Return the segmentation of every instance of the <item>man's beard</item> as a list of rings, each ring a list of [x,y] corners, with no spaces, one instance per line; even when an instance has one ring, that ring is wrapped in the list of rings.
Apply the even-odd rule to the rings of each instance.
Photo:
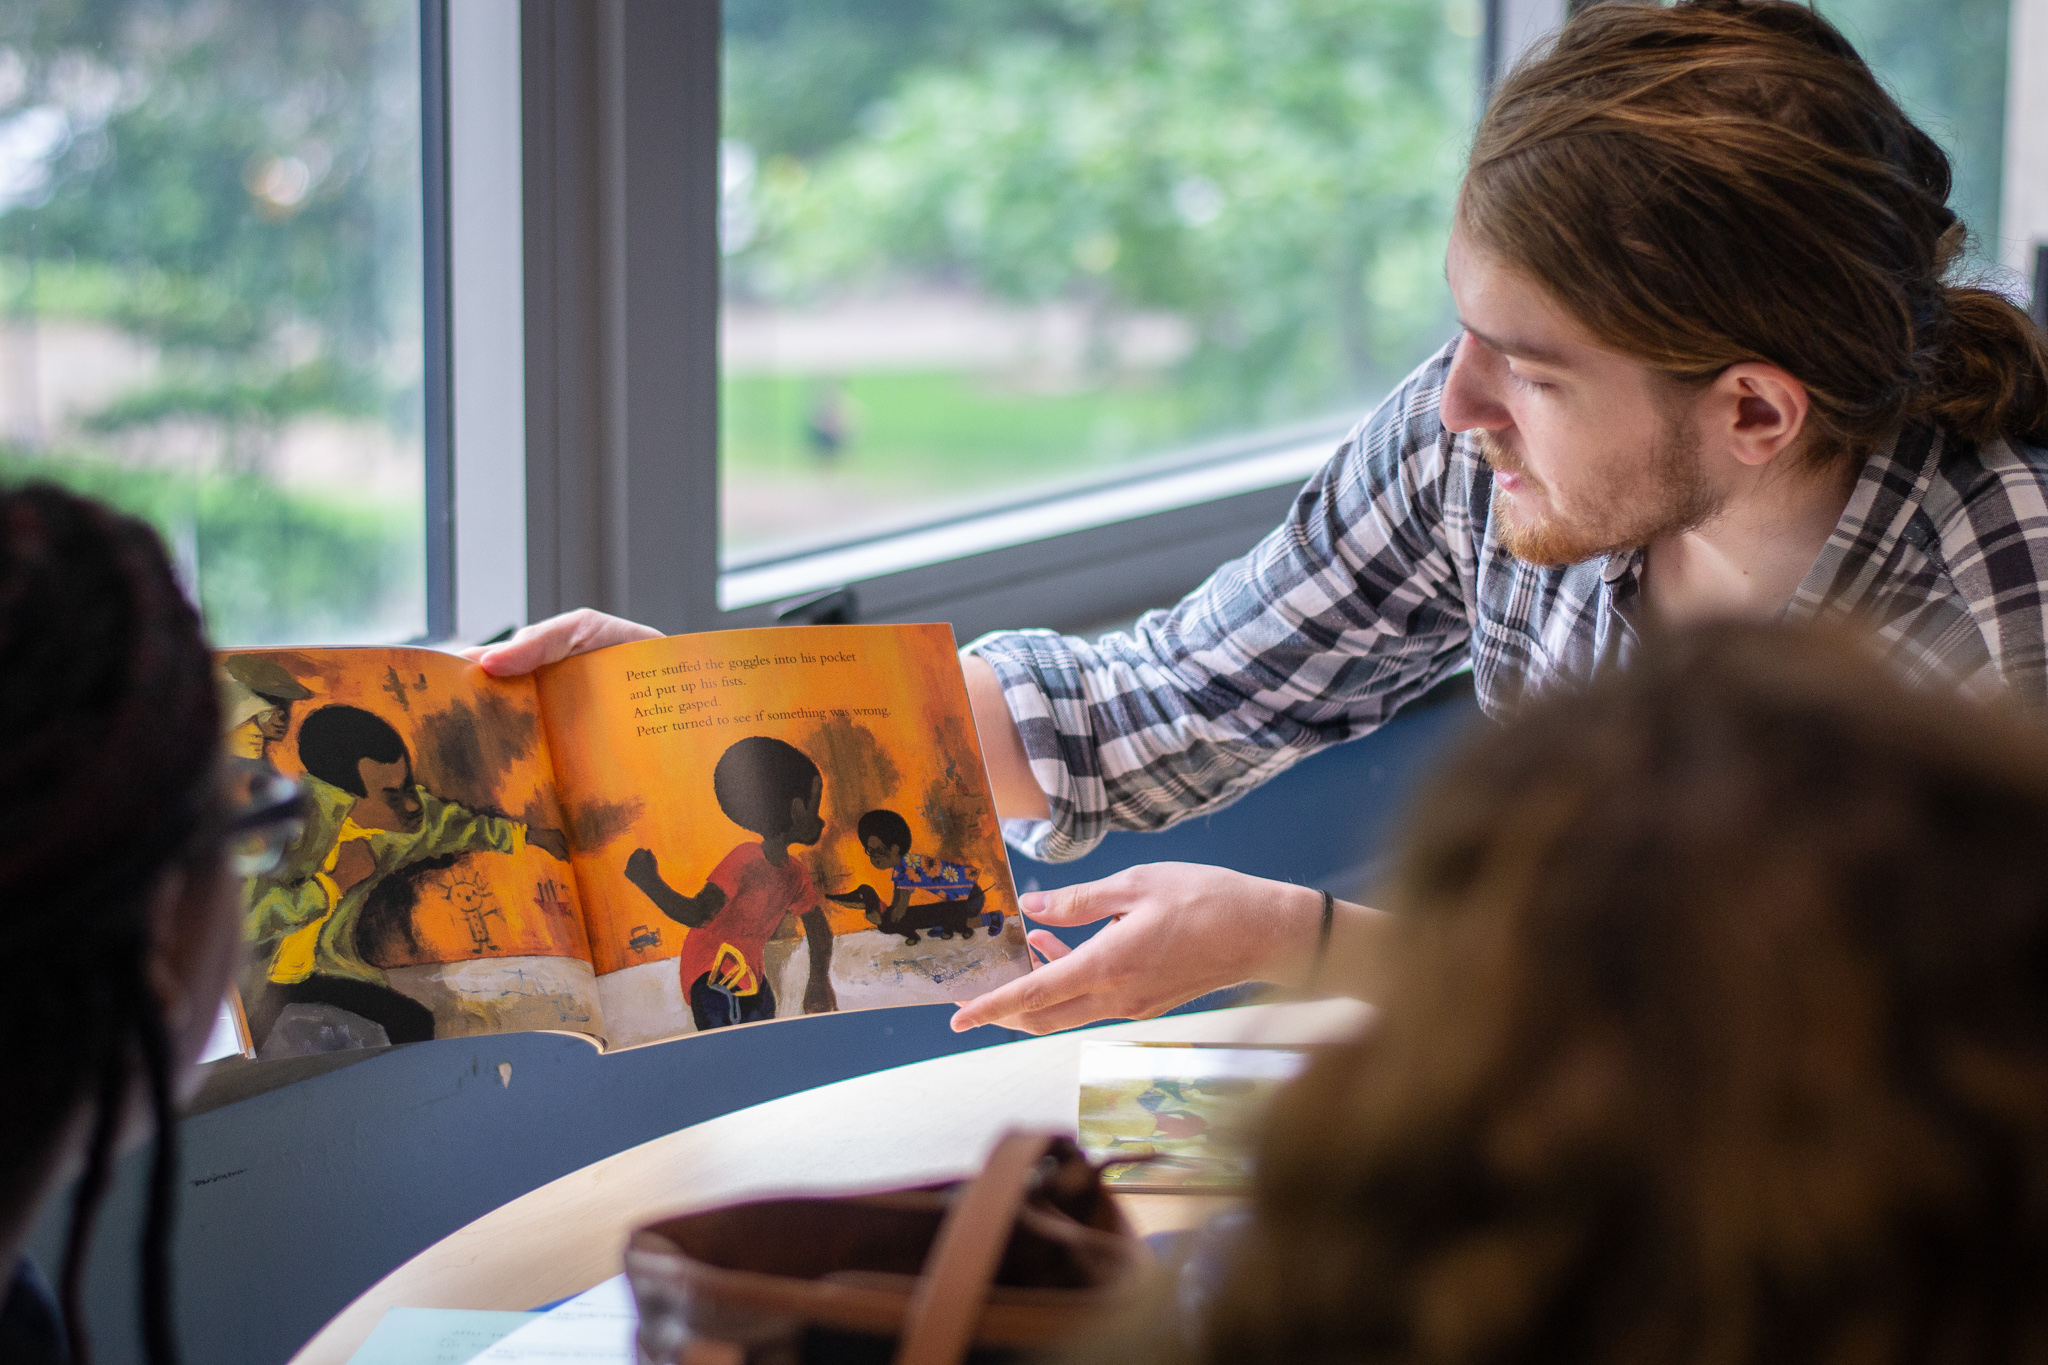
[[[1718,513],[1724,500],[1701,475],[1699,438],[1675,420],[1667,425],[1642,468],[1641,481],[1626,487],[1611,487],[1588,515],[1566,522],[1554,517],[1523,520],[1513,496],[1496,487],[1492,497],[1492,523],[1500,543],[1512,556],[1539,567],[1561,567],[1636,549],[1698,528]],[[1519,474],[1533,483],[1524,463],[1501,445],[1493,432],[1477,432],[1477,445],[1491,468]]]

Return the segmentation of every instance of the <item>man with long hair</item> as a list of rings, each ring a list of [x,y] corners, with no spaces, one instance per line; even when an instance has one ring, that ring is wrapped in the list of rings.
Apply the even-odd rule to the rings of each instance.
[[[1273,534],[1172,608],[1092,643],[1043,631],[994,634],[969,645],[966,674],[998,805],[1023,850],[1048,860],[1081,856],[1111,828],[1156,829],[1227,803],[1320,747],[1367,733],[1458,671],[1470,669],[1488,715],[1630,660],[1644,631],[1703,618],[1860,618],[1874,627],[1902,677],[2048,702],[2048,342],[1999,294],[1951,278],[1967,231],[1948,205],[1951,167],[1831,24],[1788,0],[1688,0],[1676,5],[1594,5],[1504,80],[1481,119],[1459,197],[1446,268],[1464,329],[1354,430]],[[1206,867],[1154,865],[1023,901],[1027,914],[1056,926],[1115,920],[1071,957],[1050,932],[1032,935],[1049,967],[979,998],[955,1020],[1045,1031],[1108,1016],[1144,1016],[1245,978],[1296,982],[1311,974],[1319,945],[1373,937],[1384,922],[1364,907],[1326,909],[1319,893]],[[517,671],[642,629],[588,613],[547,621],[481,657],[492,672]]]

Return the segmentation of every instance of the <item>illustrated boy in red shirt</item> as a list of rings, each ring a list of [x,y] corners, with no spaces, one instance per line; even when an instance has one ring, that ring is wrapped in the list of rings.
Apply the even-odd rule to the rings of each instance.
[[[730,746],[714,768],[713,787],[720,808],[732,822],[762,837],[760,841],[739,844],[720,861],[697,896],[684,896],[664,882],[652,851],[638,848],[628,858],[624,875],[666,916],[688,928],[679,961],[682,986],[699,1031],[775,1018],[777,1005],[763,965],[765,945],[790,915],[798,916],[805,933],[811,966],[802,1007],[806,1014],[835,1011],[836,1001],[828,973],[832,950],[831,933],[806,865],[791,856],[791,847],[815,845],[823,835],[821,773],[813,761],[790,744],[766,736],[748,736]]]

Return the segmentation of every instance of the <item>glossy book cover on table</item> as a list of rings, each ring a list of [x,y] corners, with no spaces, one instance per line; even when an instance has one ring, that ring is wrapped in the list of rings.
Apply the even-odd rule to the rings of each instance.
[[[966,999],[1029,970],[1014,891],[949,629],[946,625],[790,627],[673,637],[613,647],[516,679],[492,679],[456,656],[405,648],[228,652],[219,661],[230,761],[296,777],[308,793],[307,825],[276,869],[246,884],[246,925],[253,958],[241,986],[257,1056],[271,1058],[447,1036],[538,1029],[575,1032],[608,1049],[804,1013]]]
[[[1103,1183],[1132,1192],[1228,1192],[1249,1187],[1256,1125],[1273,1093],[1302,1069],[1308,1050],[1299,1047],[1120,1041],[1083,1043],[1080,1056],[1078,1129],[1082,1148],[1091,1160],[1105,1164]]]

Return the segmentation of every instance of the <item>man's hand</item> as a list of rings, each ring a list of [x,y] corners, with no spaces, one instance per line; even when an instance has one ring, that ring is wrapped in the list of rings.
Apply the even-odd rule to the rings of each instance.
[[[526,839],[529,844],[545,851],[558,861],[568,862],[569,852],[565,835],[561,830],[545,828],[529,827],[526,834]]]
[[[565,658],[621,643],[661,637],[661,632],[649,627],[587,609],[566,612],[520,629],[511,639],[500,644],[468,647],[459,652],[493,676],[504,677],[525,674]]]
[[[964,1005],[951,1021],[955,1031],[995,1023],[1039,1035],[1107,1018],[1150,1018],[1208,992],[1255,979],[1297,984],[1310,975],[1320,934],[1321,894],[1315,890],[1198,864],[1160,863],[1131,868],[1100,881],[1020,897],[1020,906],[1031,919],[1064,927],[1111,919],[1090,941],[1072,950],[1046,929],[1032,929],[1026,939],[1045,965]]]

